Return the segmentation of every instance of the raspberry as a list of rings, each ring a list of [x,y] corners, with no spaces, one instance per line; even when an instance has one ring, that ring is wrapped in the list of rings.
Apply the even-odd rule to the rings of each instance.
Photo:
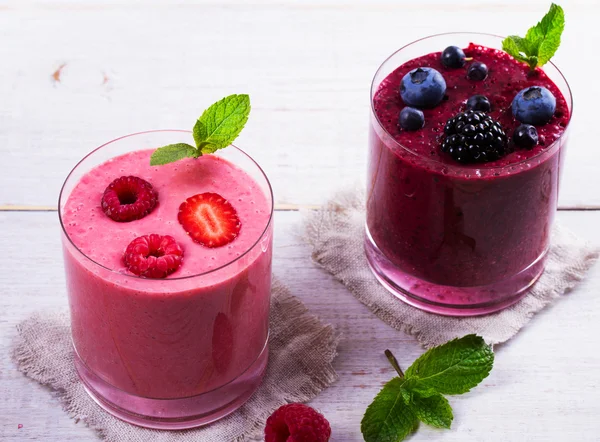
[[[331,434],[331,429],[329,423],[324,416],[313,409],[305,405],[296,403],[282,406],[273,413],[267,420],[265,430],[265,442],[325,442],[329,441]]]
[[[172,236],[167,235],[163,236],[156,234],[151,234],[139,237],[133,240],[128,246],[123,256],[124,262],[129,271],[139,276],[147,278],[164,278],[178,269],[182,263],[183,253],[182,249]]]
[[[158,198],[157,194],[150,183],[140,178],[133,176],[123,176],[116,179],[106,188],[102,197],[101,206],[105,214],[116,222],[127,222],[143,218],[153,210],[156,205]]]
[[[459,114],[447,121],[444,131],[446,135],[441,146],[441,150],[451,155],[454,160],[463,163],[480,163],[496,160],[508,153],[507,146],[507,137],[500,123],[485,113],[480,111],[470,110]]]

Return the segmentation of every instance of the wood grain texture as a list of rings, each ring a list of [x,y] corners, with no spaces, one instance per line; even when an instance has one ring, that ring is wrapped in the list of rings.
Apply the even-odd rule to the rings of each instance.
[[[497,356],[494,370],[482,385],[469,394],[450,398],[456,417],[451,431],[437,431],[424,426],[410,441],[438,440],[456,442],[474,441],[497,442],[540,441],[596,441],[600,432],[600,405],[598,401],[600,380],[600,327],[596,314],[600,309],[600,267],[596,266],[586,281],[572,293],[541,313],[510,342],[496,348]],[[4,245],[0,258],[0,284],[3,288],[0,307],[0,440],[13,442],[32,441],[96,441],[92,431],[68,418],[47,390],[18,373],[8,355],[16,324],[36,310],[67,308],[57,218],[55,213],[0,213],[0,243]],[[324,321],[334,324],[343,334],[335,367],[340,376],[340,380],[311,403],[331,420],[334,442],[360,442],[360,420],[365,409],[381,386],[394,375],[383,354],[386,348],[392,349],[403,366],[410,364],[422,351],[414,339],[392,329],[377,319],[343,287],[311,262],[309,248],[296,237],[301,216],[299,212],[277,212],[275,220],[275,246],[274,271],[306,305]],[[558,220],[600,246],[600,212],[561,212]]]
[[[540,0],[525,4],[518,1],[360,1],[239,1],[169,2],[34,1],[4,0],[0,13],[0,145],[3,156],[0,165],[0,204],[53,205],[65,175],[84,154],[105,142],[125,134],[156,128],[191,128],[200,111],[221,96],[235,92],[247,92],[252,96],[253,110],[250,122],[237,143],[258,160],[272,180],[278,204],[320,204],[337,188],[364,182],[370,82],[377,67],[390,53],[414,39],[439,32],[465,30],[503,34],[522,33],[545,13],[548,1]],[[560,205],[575,207],[586,205],[600,206],[598,163],[600,159],[594,132],[598,91],[580,71],[583,58],[587,69],[593,70],[595,45],[600,39],[600,28],[596,24],[600,8],[598,1],[575,0],[567,5],[567,29],[556,61],[570,81],[576,99],[575,112],[561,192]],[[578,38],[580,30],[585,30],[585,38]]]

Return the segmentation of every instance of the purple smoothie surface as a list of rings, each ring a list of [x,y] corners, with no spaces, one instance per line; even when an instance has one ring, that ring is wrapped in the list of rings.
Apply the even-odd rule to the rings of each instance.
[[[489,168],[510,165],[536,156],[558,139],[565,130],[570,118],[569,107],[563,95],[553,81],[539,68],[531,72],[528,66],[517,61],[505,52],[471,43],[464,51],[466,56],[474,58],[462,68],[455,69],[445,67],[441,62],[441,52],[437,52],[413,59],[400,66],[383,80],[373,98],[374,111],[384,129],[401,145],[417,154],[447,165],[457,165],[468,168]],[[440,146],[447,120],[466,109],[466,102],[469,97],[480,94],[486,96],[490,101],[492,108],[488,115],[500,122],[510,140],[509,149],[513,152],[495,161],[481,164],[464,165],[454,161],[450,155],[441,151]],[[425,126],[420,130],[412,132],[401,129],[398,124],[398,115],[405,106],[399,94],[400,83],[404,75],[417,67],[430,67],[440,71],[447,83],[446,95],[440,104],[432,109],[423,109],[425,117]],[[512,141],[512,133],[521,124],[512,116],[511,105],[513,99],[519,91],[530,86],[543,86],[550,90],[556,98],[556,111],[549,123],[537,127],[540,143],[531,150],[517,148]],[[483,81],[474,81],[467,78],[467,68],[475,61],[484,62],[489,68],[488,77]]]

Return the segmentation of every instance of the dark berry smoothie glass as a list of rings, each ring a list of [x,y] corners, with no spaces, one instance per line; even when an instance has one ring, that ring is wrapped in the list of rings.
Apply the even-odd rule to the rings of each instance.
[[[529,68],[514,61],[506,54],[492,50],[501,48],[502,38],[493,35],[469,33],[450,33],[424,38],[402,48],[385,60],[374,76],[371,91],[371,111],[366,212],[367,213],[365,251],[372,270],[381,283],[398,298],[421,309],[440,314],[458,316],[487,314],[504,308],[518,301],[542,274],[549,246],[572,107],[572,99],[568,84],[558,69],[549,62],[543,68],[543,72],[529,73]],[[439,151],[445,125],[449,118],[464,110],[467,99],[476,94],[486,95],[493,104],[489,115],[501,122],[509,139],[518,125],[511,112],[511,102],[519,90],[541,82],[553,92],[557,100],[556,114],[547,125],[538,128],[541,143],[532,150],[515,150],[500,159],[487,163],[461,164]],[[419,66],[429,66],[441,72],[447,84],[445,99],[434,109],[424,109],[425,123],[423,129],[403,135],[397,125],[399,110],[404,106],[396,86],[407,72]],[[467,83],[466,69],[452,70],[441,65],[440,52],[452,45],[465,49],[466,56],[485,61],[489,68],[489,74],[485,81]]]
[[[74,352],[74,363],[88,393],[104,409],[123,420],[145,427],[163,429],[185,429],[209,423],[230,413],[242,405],[259,386],[267,366],[272,250],[272,230],[273,198],[269,181],[259,166],[243,151],[233,146],[196,159],[189,158],[162,166],[150,166],[150,154],[158,147],[177,142],[187,142],[193,138],[189,131],[152,131],[122,137],[97,148],[78,163],[66,179],[60,194],[59,209]],[[185,199],[199,192],[217,192],[234,206],[241,221],[240,235],[227,245],[210,249],[194,242],[178,222],[178,209]],[[137,237],[150,234],[171,235],[184,251],[180,268],[163,279],[144,278],[127,271],[122,263],[124,250]],[[122,176],[137,176],[152,184],[158,195],[157,207],[142,219],[129,222],[116,222],[106,216],[100,204],[104,190],[114,179]]]

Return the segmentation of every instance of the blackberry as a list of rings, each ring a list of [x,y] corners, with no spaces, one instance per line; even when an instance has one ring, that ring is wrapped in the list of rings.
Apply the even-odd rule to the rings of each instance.
[[[497,160],[507,153],[507,137],[500,123],[483,112],[470,110],[458,114],[448,120],[444,128],[445,136],[441,146],[441,150],[451,155],[454,160],[463,163],[480,163]]]

